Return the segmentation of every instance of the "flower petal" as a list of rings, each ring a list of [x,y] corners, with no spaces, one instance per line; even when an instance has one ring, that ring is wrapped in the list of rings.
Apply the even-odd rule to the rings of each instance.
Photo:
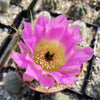
[[[22,37],[24,40],[27,39],[31,38],[33,35],[32,31],[32,27],[31,23],[25,22],[24,23],[24,28],[22,32]]]
[[[64,29],[63,29],[65,26],[63,26],[59,24],[59,26],[58,27],[56,26],[56,28],[53,26],[50,25],[50,27],[48,25],[46,29],[47,29],[46,31],[46,38],[50,40],[59,40],[63,35],[64,34]],[[49,27],[49,30],[47,28]],[[61,27],[60,26],[61,26]],[[51,29],[50,28],[51,28]]]
[[[40,71],[35,68],[30,64],[31,65],[28,65],[27,69],[26,67],[26,72],[24,74],[28,76],[29,78],[30,76],[30,81],[33,77],[34,78],[38,81],[41,79],[42,75]],[[25,78],[27,78],[26,76]]]
[[[50,75],[59,83],[60,82],[63,75],[59,72],[49,72],[49,76]]]
[[[41,66],[36,64],[33,59],[32,59],[28,53],[27,54],[25,58],[25,59],[33,64],[33,66],[39,70],[42,70],[42,67]]]
[[[39,18],[36,23],[37,24],[44,27],[45,26],[47,26],[45,25],[49,22],[49,18],[45,17],[46,16],[43,16],[39,17]]]
[[[76,27],[73,27],[69,28],[71,27],[66,27],[65,32],[64,30],[64,34],[62,38],[59,39],[61,40],[59,40],[62,45],[64,46],[65,50],[66,59],[68,57],[70,57],[74,52],[75,54],[76,49],[77,45],[76,47],[77,43],[78,43],[84,40],[82,39],[80,34],[79,33],[79,26],[74,26]]]
[[[70,74],[67,74],[67,72],[62,72],[63,76],[61,79],[61,83],[62,85],[73,84],[76,82],[77,79],[78,78]]]
[[[53,78],[52,78],[48,76],[44,76],[44,78],[43,76],[39,82],[41,84],[48,87],[54,87],[55,85]]]
[[[80,73],[81,67],[80,65],[76,65],[70,66],[65,65],[61,67],[58,69],[60,72],[67,72],[69,74],[74,75],[78,75]]]
[[[33,56],[34,47],[35,41],[35,39],[33,35],[32,26],[30,23],[24,22],[24,28],[22,32],[22,37],[25,43],[28,47],[30,50]]]
[[[67,65],[68,66],[77,65],[81,65],[88,60],[90,60],[92,57],[94,52],[92,48],[88,47],[86,47],[84,48],[79,50],[74,53],[74,55],[72,55],[72,57],[68,60]]]
[[[83,41],[83,40],[79,32],[79,24],[78,26],[74,26],[67,29],[67,31],[70,35],[72,39],[72,42],[73,40],[75,44],[80,42]]]
[[[31,53],[32,56],[34,53],[35,42],[35,38],[33,37],[34,38],[26,39],[25,40],[26,43],[25,43],[29,49]]]
[[[66,16],[65,15],[61,15],[57,17],[49,22],[46,26],[46,38],[50,40],[54,39],[59,40],[64,34],[65,29],[68,27],[70,21],[66,19]]]
[[[41,26],[37,24],[35,24],[34,27],[34,36],[36,40],[36,44],[38,44],[45,35],[45,32],[44,27]]]
[[[55,22],[57,24],[67,22],[68,21],[66,17],[66,15],[60,15],[58,16],[54,19],[49,22],[53,22],[51,23]]]
[[[25,56],[18,53],[15,53],[15,51],[12,55],[12,57],[17,64],[20,68],[26,68],[28,64],[28,62],[25,58]]]
[[[27,53],[28,52],[29,52],[28,46],[27,48],[26,46],[21,40],[18,44],[20,48],[21,52],[22,55],[26,55]]]
[[[39,18],[36,22],[34,26],[34,35],[36,39],[36,43],[38,43],[42,40],[41,39],[45,37],[45,28],[48,22],[49,22],[49,18],[42,16],[40,17]]]
[[[23,75],[24,82],[25,81],[30,81],[34,80],[34,77],[31,75],[27,74],[27,73],[26,71]]]

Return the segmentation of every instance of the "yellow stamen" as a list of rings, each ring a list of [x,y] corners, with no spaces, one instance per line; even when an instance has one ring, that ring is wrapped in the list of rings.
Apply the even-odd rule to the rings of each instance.
[[[66,60],[64,56],[64,50],[63,46],[58,43],[54,41],[49,41],[43,40],[45,41],[41,41],[35,48],[35,51],[33,59],[34,59],[35,63],[41,65],[42,69],[46,70],[47,71],[55,71],[66,62]]]

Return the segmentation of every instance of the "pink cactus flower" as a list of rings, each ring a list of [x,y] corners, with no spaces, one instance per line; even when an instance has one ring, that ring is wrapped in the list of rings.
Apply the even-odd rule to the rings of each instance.
[[[21,40],[18,44],[20,48],[21,53],[14,52],[12,56],[12,57],[19,67],[22,68],[26,69],[26,70],[23,75],[23,79],[29,81],[36,80],[41,84],[45,86],[53,87],[55,86],[55,82],[60,83],[63,85],[72,84],[74,84],[75,83],[77,79],[76,74],[77,76],[80,72],[82,64],[88,60],[89,60],[92,58],[93,54],[94,53],[92,48],[88,47],[83,48],[79,48],[78,43],[82,41],[83,41],[80,34],[79,33],[79,26],[69,27],[70,20],[67,20],[65,15],[61,15],[50,21],[49,20],[49,19],[43,16],[40,17],[37,21],[34,26],[34,29],[31,24],[31,23],[24,22],[24,28],[22,32],[22,38],[24,42],[24,44]]]

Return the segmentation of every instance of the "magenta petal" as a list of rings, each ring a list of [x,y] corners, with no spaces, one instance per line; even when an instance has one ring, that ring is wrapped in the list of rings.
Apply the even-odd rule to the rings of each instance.
[[[66,15],[59,15],[59,16],[52,20],[50,21],[53,21],[58,24],[59,23],[67,22],[68,21],[66,17]]]
[[[40,42],[43,37],[45,36],[45,32],[44,27],[41,26],[37,24],[35,24],[34,27],[34,36],[36,40],[36,44]]]
[[[22,32],[22,35],[23,39],[28,39],[32,37],[33,35],[32,31],[32,27],[31,23],[25,22],[24,23],[24,28]]]
[[[29,50],[26,46],[21,40],[18,44],[20,48],[21,52],[22,55],[26,55],[27,53],[28,51],[29,53]]]
[[[33,62],[33,60],[29,54],[27,52],[25,59],[31,62]]]
[[[28,74],[27,73],[26,71],[23,75],[23,79],[26,81],[30,81],[34,80],[34,77]]]
[[[32,54],[33,56],[34,45],[35,43],[35,39],[33,35],[32,26],[30,23],[24,22],[24,28],[22,32],[22,37],[25,43],[28,47],[30,50],[30,51]]]
[[[45,37],[45,30],[46,26],[49,21],[49,19],[43,16],[39,17],[39,18],[35,24],[34,27],[34,35],[36,39],[36,43],[40,43],[38,42],[41,41],[41,39]]]
[[[80,34],[79,33],[79,26],[74,26],[76,27],[69,27],[71,28],[67,27],[66,28],[64,34],[64,35],[60,40],[61,43],[66,47],[67,47],[67,52],[69,52],[73,46],[76,46],[76,44],[84,40],[82,39]],[[66,41],[66,39],[67,39],[67,40]]]
[[[61,83],[62,85],[73,84],[76,82],[77,79],[78,78],[70,74],[65,73],[67,72],[62,72],[63,76],[61,79]]]
[[[26,60],[32,63],[34,67],[35,67],[39,70],[42,70],[42,67],[41,66],[36,64],[32,58],[31,58],[29,54],[27,54],[25,58]]]
[[[47,26],[45,25],[49,22],[49,18],[43,16],[39,17],[39,18],[36,23],[36,24],[40,24],[38,25],[45,27],[43,26]]]
[[[25,39],[25,42],[31,53],[32,56],[34,52],[35,42],[35,38],[31,38],[29,39]]]
[[[38,81],[41,79],[42,75],[40,71],[35,68],[30,64],[29,64],[27,68],[26,69],[25,75],[26,73],[27,75],[32,77],[36,79]]]
[[[42,67],[41,66],[34,63],[34,67],[38,69],[38,70],[42,70]]]
[[[32,69],[28,66],[26,69],[26,70],[23,76],[24,80],[31,81],[33,80],[35,75],[33,74],[35,74],[33,69]]]
[[[46,26],[46,38],[50,40],[52,40],[50,39],[58,40],[66,33],[67,34],[65,31],[65,30],[68,26],[70,21],[66,19],[66,16],[65,15],[61,15],[57,17],[49,22]]]
[[[69,66],[65,65],[59,68],[60,73],[61,72],[64,71],[62,72],[67,72],[68,74],[75,75],[79,74],[81,69],[81,65],[77,65]]]
[[[55,85],[53,78],[52,78],[48,76],[44,76],[44,78],[43,76],[39,82],[41,84],[48,87],[54,87]]]
[[[73,26],[75,27],[71,27],[67,29],[67,30],[71,37],[74,41],[74,43],[78,43],[84,40],[82,39],[80,34],[79,33],[79,26]]]
[[[59,72],[50,72],[49,75],[50,75],[59,83],[61,81],[61,77],[64,76]]]
[[[46,37],[46,38],[50,40],[55,39],[53,40],[58,40],[63,36],[64,30],[62,29],[66,26],[62,27],[58,27],[54,28],[55,27],[51,26],[52,29],[51,30],[49,26],[48,26],[50,30],[46,30],[46,34],[47,32]],[[60,26],[60,25],[59,24],[59,26]]]
[[[68,66],[75,65],[80,65],[89,60],[92,58],[94,52],[92,48],[88,47],[81,49],[75,52],[74,56],[73,54],[72,56],[67,63]]]
[[[28,62],[25,58],[25,56],[18,53],[14,53],[13,52],[12,57],[17,64],[20,68],[26,68],[28,63]]]

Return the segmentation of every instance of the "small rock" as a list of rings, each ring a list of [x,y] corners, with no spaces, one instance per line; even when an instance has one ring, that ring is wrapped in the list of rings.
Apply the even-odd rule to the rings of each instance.
[[[65,93],[58,92],[60,93],[56,93],[55,95],[55,99],[53,100],[69,100],[69,96],[64,94]]]

